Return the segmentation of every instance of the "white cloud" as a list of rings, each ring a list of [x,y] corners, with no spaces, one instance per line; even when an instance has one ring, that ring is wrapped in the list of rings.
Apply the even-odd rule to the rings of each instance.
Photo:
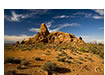
[[[96,36],[91,36],[87,35],[89,36],[85,35],[80,35],[83,39],[85,42],[95,42],[100,43],[104,43],[104,39],[103,41],[104,37],[102,40],[102,37]],[[79,37],[79,36],[78,35],[78,37]]]
[[[38,9],[29,9],[29,11],[32,11],[30,13],[26,14],[18,14],[14,11],[11,11],[11,16],[7,15],[5,15],[5,19],[11,22],[14,22],[12,21],[17,22],[18,22],[22,19],[32,17],[34,15],[41,14],[39,15],[43,14],[47,14],[48,10],[48,9],[43,10],[45,9],[36,10]]]
[[[61,29],[62,28],[64,27],[59,27],[54,29],[49,29],[49,32],[55,32]]]
[[[93,15],[91,13],[83,12],[77,12],[72,15],[79,16],[83,15],[85,17],[89,17]]]
[[[53,20],[46,23],[48,30],[50,28],[53,22]]]
[[[69,16],[63,15],[59,16],[55,16],[54,18],[69,18]]]
[[[60,26],[54,29],[49,29],[50,32],[53,32],[58,31],[63,28],[66,27],[79,26],[79,24],[75,23],[67,23],[63,24],[57,25]]]
[[[17,22],[21,20],[19,19],[27,18],[31,16],[29,15],[24,14],[26,15],[23,14],[16,14],[16,12],[15,11],[11,11],[11,14],[12,16],[5,15],[5,19],[12,22],[13,21]]]
[[[47,21],[46,25],[49,31],[49,32],[53,32],[58,31],[63,28],[66,27],[67,27],[79,26],[79,24],[77,23],[68,23],[57,25],[56,24],[57,28],[52,29],[50,28],[54,25],[51,24],[54,22],[53,20],[48,22]],[[32,28],[28,30],[34,32],[39,32],[40,30],[40,28]]]
[[[33,36],[23,35],[18,35],[20,36],[14,35],[9,36],[11,35],[5,35],[4,37],[5,43],[8,42],[13,42],[20,41],[26,39],[30,37],[31,37]]]
[[[104,9],[93,9],[93,11],[94,11],[100,15],[104,15]]]
[[[47,21],[46,25],[49,31],[50,31],[50,28],[53,22],[53,20],[48,22]],[[39,32],[40,30],[40,28],[32,28],[28,30],[34,32]]]
[[[104,42],[104,40],[95,40],[99,42]]]
[[[40,30],[40,28],[32,28],[28,30],[34,32],[39,32]]]
[[[90,13],[84,12],[77,12],[73,14],[75,17],[79,17],[84,16],[82,17],[87,18],[100,19],[104,19],[104,15],[103,17],[104,13],[104,11],[99,9],[100,10],[96,9],[98,10],[92,10],[95,11],[97,13],[101,14],[99,15]]]
[[[92,18],[97,19],[104,19],[104,17],[102,16],[92,16]]]

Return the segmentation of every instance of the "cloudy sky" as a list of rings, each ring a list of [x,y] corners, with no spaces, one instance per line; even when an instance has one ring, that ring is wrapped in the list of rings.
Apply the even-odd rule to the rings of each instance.
[[[5,43],[12,43],[18,40],[20,41],[29,37],[33,36],[39,31],[41,23],[46,23],[49,30],[51,32],[59,31],[72,33],[77,37],[82,36],[84,41],[87,42],[91,42],[95,41],[103,43],[104,41],[104,10],[102,9],[51,9],[39,9],[41,10],[35,9],[29,9],[25,10],[21,9],[13,10],[15,9],[5,9],[4,12],[4,27],[5,31],[4,34],[5,38],[4,39]]]

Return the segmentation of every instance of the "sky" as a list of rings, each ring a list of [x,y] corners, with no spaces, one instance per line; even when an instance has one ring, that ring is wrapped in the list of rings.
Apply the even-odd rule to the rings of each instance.
[[[95,42],[95,41],[99,43],[104,43],[104,10],[102,9],[5,9],[4,12],[4,42],[7,43],[13,43],[17,41],[22,41],[20,40],[26,39],[33,36],[40,30],[40,26],[42,23],[46,23],[47,27],[50,32],[60,31],[65,32],[72,33],[78,38],[80,36],[82,37],[85,42]]]

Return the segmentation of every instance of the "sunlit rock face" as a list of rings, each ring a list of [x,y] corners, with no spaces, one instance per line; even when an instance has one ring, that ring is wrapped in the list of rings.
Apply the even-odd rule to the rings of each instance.
[[[27,40],[24,40],[25,43],[23,44],[33,44],[42,42],[45,43],[58,43],[56,44],[64,43],[68,43],[75,44],[84,43],[84,40],[83,42],[82,37],[76,38],[74,34],[70,33],[66,33],[62,32],[59,31],[50,33],[48,30],[48,29],[45,23],[42,23],[40,27],[40,31],[33,37],[31,37]]]
[[[49,32],[45,23],[42,23],[40,27],[40,32],[39,33],[46,37],[49,33]]]

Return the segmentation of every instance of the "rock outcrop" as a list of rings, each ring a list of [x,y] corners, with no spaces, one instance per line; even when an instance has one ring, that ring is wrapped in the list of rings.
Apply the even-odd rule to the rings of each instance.
[[[80,43],[84,43],[84,40],[83,42],[82,37],[76,38],[74,34],[70,33],[66,33],[62,32],[59,31],[50,33],[47,28],[45,23],[42,23],[40,29],[40,30],[34,37],[30,37],[28,40],[24,40],[20,43],[23,44],[33,44],[42,42],[45,43],[58,43],[56,44],[63,43],[70,43],[74,44],[75,42],[75,44]]]

